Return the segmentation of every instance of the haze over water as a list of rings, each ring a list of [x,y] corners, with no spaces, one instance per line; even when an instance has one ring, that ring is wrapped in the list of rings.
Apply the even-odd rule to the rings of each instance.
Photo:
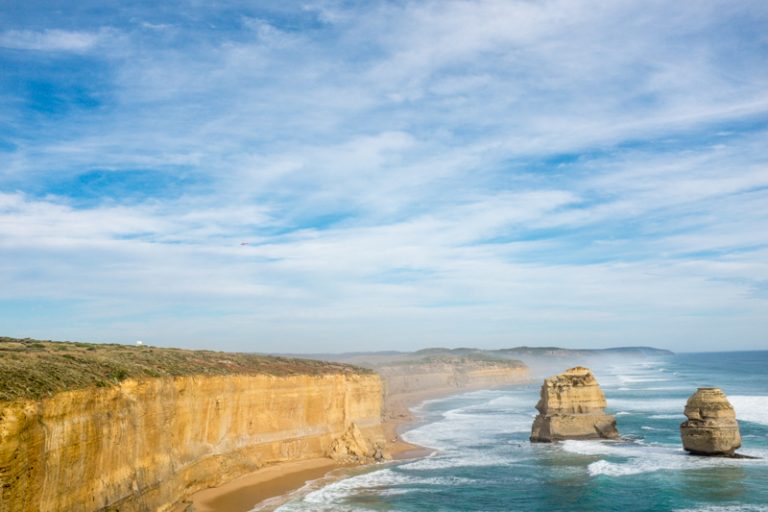
[[[711,512],[768,511],[768,386],[764,379],[768,361],[768,351],[677,355],[658,359],[609,364],[593,367],[607,398],[609,411],[616,414],[623,441],[567,441],[555,444],[532,444],[528,441],[540,384],[476,392],[426,403],[419,410],[428,422],[404,434],[406,440],[436,449],[436,454],[423,459],[380,466],[305,494],[277,509],[282,512],[317,511],[418,511],[428,510],[467,511],[551,510],[694,511]],[[699,386],[721,386],[736,410],[743,440],[739,453],[756,456],[757,460],[694,457],[683,452],[678,431],[687,397]]]

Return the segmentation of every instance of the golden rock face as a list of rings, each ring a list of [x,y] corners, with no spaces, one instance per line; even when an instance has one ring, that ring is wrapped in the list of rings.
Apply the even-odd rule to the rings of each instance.
[[[540,399],[536,407],[539,412],[534,421],[530,438],[532,442],[550,442],[559,440],[574,439],[618,438],[615,417],[604,413],[606,405],[605,397],[591,371],[583,367],[574,367],[558,375],[545,379],[541,389]]]
[[[342,463],[357,463],[359,464],[376,461],[381,461],[391,459],[391,456],[381,441],[377,442],[373,441],[366,437],[355,423],[352,423],[344,434],[333,441],[328,452],[330,458]]]
[[[734,409],[723,392],[718,388],[699,388],[687,401],[684,413],[688,419],[680,425],[680,430],[684,449],[694,454],[705,455],[732,455],[741,445],[739,428]]]
[[[262,375],[196,376],[123,382],[117,387],[62,392],[42,401],[0,402],[0,509],[4,512],[88,512],[112,506],[122,511],[166,511],[183,496],[231,479],[270,463],[329,455],[332,444],[355,424],[368,439],[381,440],[381,380],[376,374],[343,374],[276,376]]]

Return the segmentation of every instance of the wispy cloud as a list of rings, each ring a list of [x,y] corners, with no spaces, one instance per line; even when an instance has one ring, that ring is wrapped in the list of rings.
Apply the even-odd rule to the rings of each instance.
[[[568,345],[658,344],[674,348],[716,348],[727,335],[740,347],[762,346],[768,334],[765,252],[768,248],[768,94],[768,73],[761,33],[767,14],[759,2],[685,4],[581,1],[519,2],[481,0],[469,2],[374,2],[352,5],[318,2],[295,9],[279,3],[233,10],[200,5],[183,15],[177,10],[129,9],[95,15],[84,5],[67,20],[25,12],[0,35],[0,48],[33,50],[20,62],[15,51],[0,54],[17,78],[2,83],[0,115],[9,128],[0,130],[0,284],[10,298],[0,304],[0,315],[10,334],[200,344],[214,341],[224,348],[315,351],[445,344],[498,346],[537,342]],[[29,303],[45,304],[50,321],[18,313]]]
[[[20,30],[10,30],[0,33],[0,47],[9,49],[43,51],[50,52],[81,52],[89,50],[97,45],[104,33],[99,33],[53,29],[47,29],[42,31]]]

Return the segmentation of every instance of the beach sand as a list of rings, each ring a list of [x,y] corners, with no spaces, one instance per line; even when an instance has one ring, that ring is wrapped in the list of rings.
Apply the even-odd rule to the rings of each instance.
[[[175,511],[202,512],[246,512],[250,510],[257,504],[274,497],[286,494],[302,487],[306,482],[320,478],[341,466],[326,457],[305,460],[286,462],[265,467],[217,487],[203,490],[196,493],[175,509]]]
[[[264,501],[287,495],[301,488],[308,482],[322,478],[332,479],[332,471],[356,466],[338,464],[329,458],[315,458],[270,465],[214,488],[206,489],[193,494],[174,508],[172,512],[248,512]],[[384,407],[384,419],[382,427],[388,443],[387,447],[394,460],[418,458],[429,455],[433,450],[403,441],[399,434],[415,420],[410,409],[426,400],[449,396],[453,394],[469,391],[468,389],[447,388],[387,398]],[[277,507],[282,501],[278,500],[270,503]]]

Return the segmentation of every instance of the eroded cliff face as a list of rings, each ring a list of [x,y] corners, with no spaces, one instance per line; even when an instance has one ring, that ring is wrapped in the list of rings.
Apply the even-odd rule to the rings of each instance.
[[[606,401],[604,395],[591,371],[583,367],[573,367],[560,374],[545,379],[541,389],[540,399],[536,407],[539,412],[534,421],[530,441],[535,442],[548,442],[569,439],[618,438],[615,416],[605,414]]]
[[[380,427],[382,390],[379,375],[343,373],[322,375],[181,377],[124,382],[115,387],[62,392],[43,400],[0,403],[0,512],[68,512],[107,510],[111,506],[123,512],[169,510],[175,501],[197,490],[216,485],[269,463],[330,455],[335,441],[349,432],[353,423],[373,447],[382,441]]]
[[[511,383],[522,382],[528,378],[528,368],[488,365],[439,363],[421,363],[419,364],[377,368],[385,380],[385,392],[387,396],[422,392],[432,390],[484,388]]]
[[[530,378],[528,368],[523,365],[504,362],[466,361],[453,361],[429,362],[416,362],[412,364],[399,364],[391,366],[379,366],[374,369],[382,375],[384,381],[385,415],[389,417],[408,417],[408,406],[428,397],[475,389],[483,389],[524,382]]]

